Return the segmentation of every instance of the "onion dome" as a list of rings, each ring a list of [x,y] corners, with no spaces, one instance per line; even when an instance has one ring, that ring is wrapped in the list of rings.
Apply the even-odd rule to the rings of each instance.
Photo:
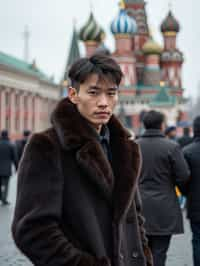
[[[105,34],[103,30],[97,23],[92,13],[91,13],[89,18],[86,24],[81,29],[79,35],[80,40],[82,40],[84,42],[94,41],[95,42],[101,42],[103,37]]]
[[[137,32],[137,25],[135,19],[129,16],[126,11],[125,9],[121,9],[117,17],[115,18],[111,24],[111,31],[114,35],[121,34],[129,34],[131,35]]]
[[[163,49],[162,48],[158,43],[154,41],[152,37],[149,38],[149,39],[144,45],[142,49],[143,53],[144,51],[144,54],[148,55],[149,54],[156,54],[160,55],[161,54]]]
[[[161,32],[165,33],[166,32],[176,32],[178,33],[180,29],[180,26],[178,22],[173,15],[171,11],[170,10],[166,18],[161,25]]]

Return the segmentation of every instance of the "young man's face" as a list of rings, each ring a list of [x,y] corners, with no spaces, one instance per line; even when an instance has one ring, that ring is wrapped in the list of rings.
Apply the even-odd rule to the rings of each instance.
[[[83,117],[87,119],[95,128],[99,133],[103,124],[107,124],[109,120],[117,103],[118,99],[118,90],[117,85],[110,81],[105,79],[100,79],[97,74],[92,74],[85,82],[80,85],[79,91],[73,88],[69,88],[69,97],[72,102],[76,104],[77,108]]]

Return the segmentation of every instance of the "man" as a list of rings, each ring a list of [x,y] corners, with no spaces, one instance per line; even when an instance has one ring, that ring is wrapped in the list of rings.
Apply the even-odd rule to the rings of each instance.
[[[180,190],[182,190],[189,177],[189,170],[179,146],[177,143],[166,138],[164,134],[165,124],[165,116],[161,113],[153,110],[146,113],[143,120],[145,131],[141,138],[137,141],[141,148],[143,163],[139,181],[139,185],[143,206],[143,210],[146,221],[145,225],[146,231],[153,257],[154,266],[165,266],[166,256],[172,234],[178,234],[183,233],[183,223],[181,210],[175,192],[175,186],[178,186]]]
[[[140,201],[137,188],[138,173],[140,166],[139,146],[130,139],[130,135],[122,126],[113,114],[113,111],[118,99],[118,89],[122,76],[120,68],[112,58],[98,54],[88,58],[83,58],[74,63],[69,72],[71,83],[68,94],[69,98],[62,99],[51,116],[52,127],[45,132],[33,135],[28,143],[20,165],[17,199],[15,213],[12,228],[13,236],[17,245],[26,256],[37,266],[126,266],[131,265],[138,266],[151,265],[151,258],[144,232],[143,221],[140,211]]]
[[[172,140],[176,141],[177,139],[176,134],[177,136],[177,131],[175,126],[170,126],[166,128],[165,131],[165,136],[171,140]]]
[[[9,203],[7,197],[8,197],[9,183],[10,177],[12,174],[12,164],[14,164],[16,169],[17,169],[18,161],[15,147],[14,146],[10,141],[8,135],[8,131],[6,130],[2,130],[1,134],[0,143],[0,178],[1,180],[0,185],[1,183],[0,192],[1,200],[3,205],[8,205]]]
[[[23,134],[23,138],[19,140],[16,141],[16,144],[18,156],[19,162],[21,158],[26,144],[31,133],[30,130],[24,130]]]
[[[193,126],[194,138],[192,143],[186,146],[183,150],[185,158],[187,161],[189,165],[191,172],[191,178],[188,185],[187,186],[188,190],[187,197],[187,205],[188,217],[190,221],[193,237],[192,243],[193,249],[193,256],[194,266],[199,266],[200,264],[200,116],[198,116],[194,119]]]
[[[184,127],[183,130],[183,136],[178,139],[178,142],[181,147],[182,148],[191,143],[193,139],[190,135],[190,128],[188,127]]]

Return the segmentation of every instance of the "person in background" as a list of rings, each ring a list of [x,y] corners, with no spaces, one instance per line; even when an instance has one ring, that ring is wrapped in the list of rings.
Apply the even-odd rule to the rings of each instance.
[[[10,142],[7,130],[2,130],[1,134],[0,143],[0,168],[1,190],[0,194],[1,196],[1,200],[3,205],[8,205],[9,203],[7,197],[8,197],[9,185],[10,178],[12,174],[12,164],[16,165],[15,166],[16,171],[18,166],[18,161],[16,149],[14,145]]]
[[[16,145],[18,157],[18,158],[20,162],[24,149],[24,148],[26,144],[31,133],[30,130],[24,130],[23,133],[23,138],[21,139],[16,141]]]
[[[170,243],[171,238],[173,234],[183,234],[183,217],[175,191],[175,186],[177,186],[181,189],[183,189],[189,178],[190,174],[189,169],[183,155],[182,151],[177,143],[165,137],[164,133],[165,127],[165,118],[163,114],[157,111],[151,110],[144,115],[143,122],[145,128],[145,132],[137,142],[140,146],[143,160],[139,181],[139,187],[141,195],[143,207],[143,214],[146,220],[145,227],[153,257],[154,266],[164,266],[166,261],[166,256]]]
[[[183,152],[186,160],[190,168],[191,173],[191,177],[186,187],[187,191],[187,205],[186,203],[187,211],[187,215],[190,221],[193,240],[192,238],[193,256],[194,266],[200,266],[200,116],[197,116],[194,120],[193,124],[193,128],[194,136],[192,143],[184,147]]]
[[[70,84],[67,98],[61,99],[51,116],[52,127],[45,131],[33,135],[27,145],[19,167],[17,199],[12,228],[13,237],[17,246],[35,265],[48,266],[125,266],[129,265],[140,266],[152,265],[152,258],[144,228],[144,220],[141,214],[141,204],[138,187],[138,178],[141,162],[138,144],[133,141],[131,135],[113,114],[114,109],[118,101],[119,86],[123,75],[119,65],[110,57],[100,54],[86,58],[81,58],[72,65],[69,71]]]
[[[165,135],[168,139],[172,140],[177,141],[177,130],[175,126],[170,126],[166,128],[164,134],[165,132]]]
[[[177,139],[178,142],[181,147],[182,148],[191,143],[193,139],[190,135],[190,128],[188,127],[184,127],[183,130],[183,136]]]

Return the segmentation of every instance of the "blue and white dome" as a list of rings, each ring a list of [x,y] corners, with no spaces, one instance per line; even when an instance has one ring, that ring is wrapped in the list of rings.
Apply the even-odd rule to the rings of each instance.
[[[126,11],[125,9],[121,9],[117,17],[115,18],[111,24],[111,31],[114,35],[121,34],[133,34],[137,32],[137,25],[135,19],[129,16]]]

